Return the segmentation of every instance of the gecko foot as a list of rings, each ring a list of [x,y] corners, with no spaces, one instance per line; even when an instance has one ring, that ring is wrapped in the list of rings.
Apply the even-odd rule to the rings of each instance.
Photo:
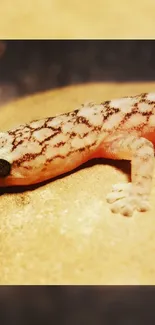
[[[142,211],[143,212],[149,210],[150,206],[149,204],[148,197],[144,196],[136,196],[132,194],[132,183],[123,184],[121,183],[119,184],[113,185],[112,190],[112,192],[107,195],[107,202],[111,204],[111,211],[114,213],[120,213],[125,216],[132,216],[134,210]]]

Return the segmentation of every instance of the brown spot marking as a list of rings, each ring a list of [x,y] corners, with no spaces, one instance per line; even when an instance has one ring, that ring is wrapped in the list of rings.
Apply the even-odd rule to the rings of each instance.
[[[59,142],[53,146],[56,148],[58,148],[63,146],[67,143],[63,141],[61,141]]]
[[[114,114],[115,114],[120,112],[120,108],[115,108],[110,106],[111,101],[104,101],[106,102],[102,102],[101,105],[103,105],[103,110],[101,112],[103,115],[103,122],[107,120],[108,118]]]
[[[75,137],[76,136],[78,135],[74,132],[70,132],[72,133],[68,132],[65,134],[69,134],[69,135],[71,139]]]
[[[49,136],[42,141],[39,141],[38,139],[38,143],[42,145],[43,144],[47,141],[48,141],[53,138],[57,135],[61,133],[62,133],[61,127],[55,128],[55,129],[52,127],[47,127],[53,131],[55,132]]]
[[[141,129],[147,124],[149,117],[152,114],[147,113],[149,114],[145,114],[145,111],[144,114],[141,113],[138,108],[138,102],[136,102],[131,108],[131,112],[126,113],[120,122],[117,127],[118,129],[121,128],[122,128],[122,126],[126,123],[127,123],[131,116],[137,113],[138,113],[144,116],[148,116],[147,121],[144,123],[137,125],[136,127],[137,131],[139,128],[139,130]],[[133,128],[134,129],[135,129],[135,125]],[[132,130],[132,126],[131,129]]]
[[[85,117],[81,116],[77,116],[77,117],[74,124],[84,124],[90,128],[92,128],[92,124],[89,123],[89,122]]]
[[[80,109],[78,109],[74,110],[72,113],[71,111],[71,116],[74,116],[78,114],[79,110]]]
[[[75,125],[78,124],[84,124],[93,131],[100,131],[102,127],[103,126],[95,126],[89,122],[89,120],[82,116],[77,116],[77,118],[75,120],[73,124]]]
[[[47,141],[56,136],[56,135],[61,133],[62,131],[61,127],[52,127],[47,125],[47,122],[52,119],[54,118],[53,116],[53,118],[49,118],[45,121],[44,125],[39,127],[33,128],[28,124],[23,125],[16,129],[17,130],[12,131],[8,131],[8,134],[12,136],[13,136],[12,147],[12,151],[14,151],[17,147],[18,145],[23,143],[25,140],[30,141],[31,139],[34,141],[36,140],[35,137],[33,139],[33,133],[40,130],[44,127],[49,129],[55,133],[52,134],[48,137],[42,141],[36,141],[42,145],[45,141]],[[30,135],[26,137],[24,137],[24,134],[30,131]],[[19,140],[17,140],[18,137],[24,138]],[[25,130],[26,127],[29,130]],[[31,121],[31,123],[33,122],[35,121]],[[37,119],[36,122],[38,121]]]
[[[41,155],[43,153],[41,152],[33,154],[28,153],[22,156],[20,159],[16,160],[12,163],[13,167],[19,167],[23,162],[27,161],[27,162],[35,159],[36,157]]]
[[[49,163],[56,159],[57,158],[64,159],[67,157],[59,154],[55,155],[54,157],[50,158],[47,159],[45,164],[46,166],[48,162]]]
[[[88,137],[89,132],[85,132],[84,134],[79,136],[81,140],[82,139],[86,137],[87,135]]]
[[[12,143],[13,146],[11,151],[13,152],[18,146],[19,145],[20,145],[27,139],[22,139],[18,141],[16,140],[18,139],[14,139]]]
[[[85,151],[88,149],[88,150],[94,146],[95,144],[96,146],[96,141],[95,141],[90,145],[89,145],[76,149],[70,150],[65,156],[58,154],[51,158],[48,158],[45,163],[46,166],[48,162],[49,163],[56,159],[56,158],[65,159],[65,158],[70,156],[72,154],[76,152],[80,152]]]

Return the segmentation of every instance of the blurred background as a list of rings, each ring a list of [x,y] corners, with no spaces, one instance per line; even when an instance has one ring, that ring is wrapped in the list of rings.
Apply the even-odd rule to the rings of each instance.
[[[50,286],[22,287],[4,287],[0,287],[0,324],[3,325],[22,325],[50,325],[48,324],[57,325],[61,324],[66,325],[109,325],[115,324],[124,325],[138,325],[155,324],[154,304],[155,292],[155,287],[140,287],[124,286],[120,287],[100,286],[60,286],[54,287]]]
[[[155,40],[60,40],[39,40],[25,41],[27,40],[17,41],[12,40],[10,41],[0,41],[0,105],[1,105],[14,98],[54,88],[62,87],[73,84],[104,81],[109,82],[134,82],[155,81]]]
[[[98,38],[102,39],[107,38],[150,38],[154,39],[155,35],[155,21],[154,17],[155,7],[155,0],[145,0],[141,1],[129,0],[124,1],[122,0],[99,0],[93,1],[83,0],[81,6],[78,0],[45,0],[27,0],[26,3],[21,0],[14,0],[12,7],[12,0],[0,0],[0,6],[1,17],[0,22],[0,35],[4,38],[16,38],[21,39],[25,38],[38,39],[42,38],[69,39],[79,39]]]

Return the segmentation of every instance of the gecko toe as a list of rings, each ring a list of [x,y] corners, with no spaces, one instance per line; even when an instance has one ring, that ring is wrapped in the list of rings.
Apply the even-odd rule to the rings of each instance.
[[[145,212],[149,210],[150,210],[150,204],[148,200],[146,199],[140,199],[139,197],[139,200],[137,210],[141,212]]]
[[[106,198],[108,203],[110,203],[110,204],[118,200],[125,198],[130,194],[131,190],[131,183],[124,184],[121,183],[113,185],[112,190],[107,196]]]
[[[149,201],[147,196],[143,197],[144,196],[136,196],[132,194],[132,184],[130,183],[124,184],[120,183],[113,186],[111,193],[108,194],[106,198],[108,203],[111,204],[111,211],[114,213],[119,213],[123,215],[124,216],[132,216],[132,215],[134,211],[135,210],[143,212],[147,211],[151,208],[150,207]]]
[[[106,198],[108,203],[110,203],[110,204],[116,201],[121,199],[122,197],[123,199],[123,193],[121,192],[112,192],[108,194]]]
[[[132,216],[135,209],[135,205],[133,201],[132,203],[131,200],[127,200],[125,197],[124,199],[122,199],[118,201],[117,201],[111,205],[111,211],[114,213],[119,213],[123,215],[123,216],[127,216],[128,217]]]
[[[126,192],[130,190],[131,190],[132,186],[132,183],[116,183],[118,184],[114,184],[112,187],[112,192],[123,192],[121,191],[125,192],[124,191]]]

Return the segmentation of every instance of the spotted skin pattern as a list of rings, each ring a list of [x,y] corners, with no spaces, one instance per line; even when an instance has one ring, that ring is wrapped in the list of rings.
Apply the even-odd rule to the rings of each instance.
[[[122,98],[104,102],[99,104],[93,103],[88,103],[71,112],[39,120],[35,120],[27,124],[21,125],[7,132],[0,133],[0,161],[9,162],[11,167],[9,175],[2,176],[2,171],[0,174],[0,187],[9,186],[26,185],[38,183],[65,173],[74,169],[90,159],[102,157],[103,158],[131,160],[131,183],[113,185],[112,192],[107,195],[107,200],[111,205],[112,212],[119,213],[126,216],[131,216],[135,210],[142,211],[147,211],[149,208],[149,199],[153,174],[154,164],[155,124],[155,93],[144,93],[136,96]]]

